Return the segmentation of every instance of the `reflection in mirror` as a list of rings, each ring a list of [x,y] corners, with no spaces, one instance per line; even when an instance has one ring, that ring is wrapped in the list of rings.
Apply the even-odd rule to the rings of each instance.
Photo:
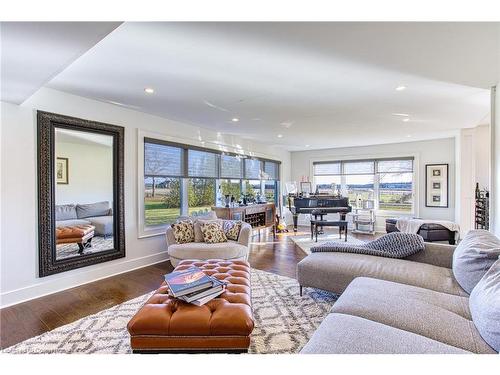
[[[60,260],[114,249],[113,194],[113,136],[91,132],[78,131],[55,127],[55,136],[54,159],[55,165],[54,181],[55,191],[55,226],[56,260]]]

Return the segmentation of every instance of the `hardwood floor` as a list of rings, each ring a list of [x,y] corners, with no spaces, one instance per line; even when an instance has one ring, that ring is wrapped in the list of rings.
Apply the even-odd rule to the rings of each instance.
[[[171,272],[174,267],[167,261],[87,284],[15,305],[0,310],[0,348],[5,348],[58,327],[132,299],[156,289],[162,281],[165,273]],[[249,259],[251,267],[285,276],[295,278],[296,264],[306,256],[290,239],[294,232],[278,234],[275,240],[271,235],[262,233],[262,237],[254,236],[251,243]],[[374,237],[356,235],[357,238],[369,240]],[[306,228],[296,234],[309,234]]]

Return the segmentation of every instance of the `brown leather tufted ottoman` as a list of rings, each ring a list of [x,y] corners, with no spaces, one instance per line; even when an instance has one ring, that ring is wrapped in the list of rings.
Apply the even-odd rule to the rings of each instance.
[[[179,263],[175,270],[184,269],[192,265],[199,267],[207,274],[228,282],[226,291],[218,297],[201,306],[192,305],[171,297],[167,294],[168,288],[164,283],[129,322],[127,327],[131,337],[131,346],[134,352],[246,352],[250,343],[250,335],[254,326],[251,304],[250,275],[250,267],[247,261],[228,261],[216,259],[203,261],[191,260],[185,260]]]

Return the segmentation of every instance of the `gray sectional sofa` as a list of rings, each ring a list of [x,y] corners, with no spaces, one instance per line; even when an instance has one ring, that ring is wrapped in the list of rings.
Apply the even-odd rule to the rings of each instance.
[[[313,287],[328,290],[341,295],[301,353],[497,353],[500,345],[500,241],[487,231],[471,231],[458,246],[426,243],[425,250],[403,259],[396,259],[349,253],[312,253],[298,264],[297,276],[301,287]]]
[[[113,212],[108,201],[86,204],[74,204],[56,205],[55,209],[56,223],[56,227],[64,227],[80,225],[91,225],[95,226],[95,234],[103,236],[108,236],[113,235]]]

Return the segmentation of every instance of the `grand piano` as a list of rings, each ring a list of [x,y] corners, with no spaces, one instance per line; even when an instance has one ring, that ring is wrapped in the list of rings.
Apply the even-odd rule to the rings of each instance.
[[[324,213],[340,213],[340,220],[345,220],[346,214],[352,211],[352,207],[349,204],[347,197],[340,197],[328,195],[312,195],[309,197],[300,197],[289,195],[288,198],[288,206],[293,216],[294,233],[297,231],[298,214],[310,214],[315,210],[320,210]]]

